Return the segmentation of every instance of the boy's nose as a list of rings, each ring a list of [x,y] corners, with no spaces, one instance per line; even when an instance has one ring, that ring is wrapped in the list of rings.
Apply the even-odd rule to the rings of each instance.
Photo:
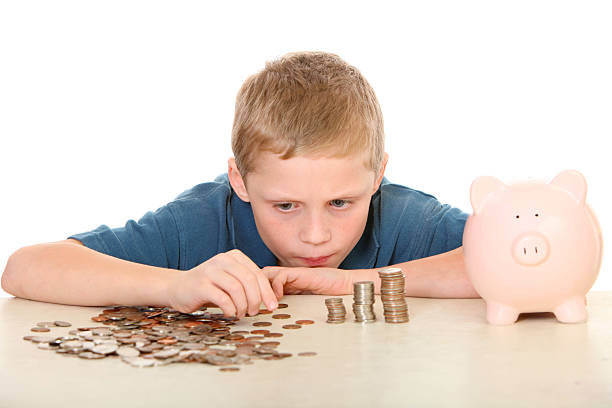
[[[309,244],[316,245],[324,243],[331,239],[331,232],[324,221],[321,216],[317,215],[313,215],[308,219],[303,227],[300,232],[300,237],[301,241]]]

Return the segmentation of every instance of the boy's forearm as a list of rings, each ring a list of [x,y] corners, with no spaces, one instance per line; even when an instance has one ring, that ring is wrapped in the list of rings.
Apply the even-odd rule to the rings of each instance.
[[[465,268],[463,254],[463,247],[442,254],[389,266],[401,268],[404,272],[405,278],[406,295],[416,297],[447,298],[476,298],[480,297],[469,280]],[[380,281],[378,277],[378,271],[384,268],[376,268],[378,269],[362,270],[356,271],[353,281],[364,280],[371,280],[375,282],[376,293],[380,293]]]
[[[56,303],[87,306],[128,305],[167,305],[166,288],[169,280],[176,271],[130,262],[109,256],[80,245],[63,242],[56,242],[24,247],[11,256],[2,277],[3,289],[16,296],[29,299]]]

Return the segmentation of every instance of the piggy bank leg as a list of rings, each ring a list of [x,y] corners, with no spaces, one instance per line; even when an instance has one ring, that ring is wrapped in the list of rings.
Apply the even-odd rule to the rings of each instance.
[[[581,323],[587,321],[586,300],[586,296],[577,296],[564,302],[555,308],[553,312],[559,321],[565,323]]]
[[[489,301],[487,304],[487,320],[490,324],[499,325],[506,325],[514,323],[517,319],[520,313],[515,309],[505,305],[498,303]]]

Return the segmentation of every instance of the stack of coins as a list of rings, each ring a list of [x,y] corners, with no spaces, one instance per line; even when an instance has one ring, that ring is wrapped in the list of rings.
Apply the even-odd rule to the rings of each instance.
[[[328,310],[328,316],[327,323],[344,323],[346,316],[346,310],[343,304],[342,298],[326,298],[325,303]]]
[[[370,281],[354,282],[354,297],[353,310],[355,317],[355,322],[374,322],[376,319],[373,309],[374,299],[374,283]]]
[[[381,279],[381,299],[383,304],[385,320],[388,323],[404,323],[409,321],[408,312],[404,291],[405,285],[404,275],[401,269],[397,268],[388,268],[378,272]]]

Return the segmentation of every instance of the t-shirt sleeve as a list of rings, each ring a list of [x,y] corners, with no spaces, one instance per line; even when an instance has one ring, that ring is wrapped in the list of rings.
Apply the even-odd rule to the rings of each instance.
[[[102,225],[91,231],[72,235],[68,238],[79,240],[86,246],[99,252],[121,259],[148,265],[166,268],[179,269],[179,237],[176,220],[169,205],[165,205],[154,212],[149,211],[137,221],[131,220],[127,221],[125,226],[111,229],[106,225]]]
[[[394,228],[396,233],[391,235],[396,236],[395,247],[389,264],[394,264],[427,257],[450,251],[462,245],[463,232],[468,215],[459,209],[439,202],[435,197],[412,189],[412,193],[405,197],[393,206],[396,214],[393,218],[396,224]]]

